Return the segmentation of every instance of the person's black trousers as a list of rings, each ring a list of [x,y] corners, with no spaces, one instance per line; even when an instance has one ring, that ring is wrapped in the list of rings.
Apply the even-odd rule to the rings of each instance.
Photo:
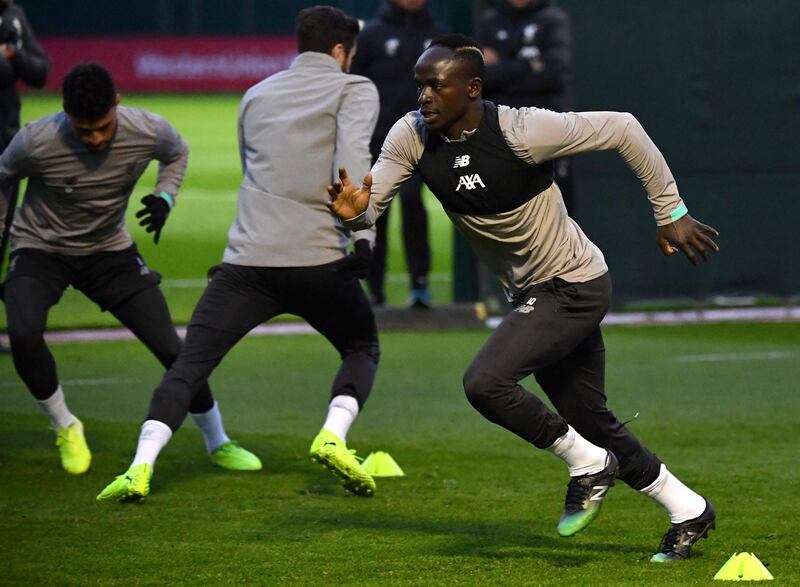
[[[484,416],[539,448],[547,448],[567,431],[567,423],[592,443],[612,451],[620,462],[620,479],[638,490],[652,483],[659,474],[661,463],[608,409],[604,390],[605,350],[599,326],[609,306],[611,297],[611,279],[606,275],[584,283],[569,283],[558,278],[536,285],[520,296],[518,305],[503,321],[480,350],[465,373],[464,386],[468,400]],[[554,413],[538,398],[519,385],[519,381],[532,373],[558,412]]]
[[[427,289],[431,262],[431,255],[428,234],[428,219],[422,196],[422,179],[418,174],[414,174],[400,186],[399,195],[401,206],[401,227],[404,249],[410,281],[410,289]],[[367,277],[367,285],[374,301],[378,303],[385,303],[385,279],[388,249],[388,222],[391,205],[378,219],[375,225],[376,231],[376,238],[372,261]]]
[[[331,396],[350,395],[363,407],[372,388],[380,356],[377,328],[370,304],[356,277],[351,272],[349,267],[350,257],[330,264],[312,267],[286,268],[249,267],[223,263],[211,270],[209,283],[194,312],[182,351],[155,391],[147,418],[168,424],[173,431],[179,428],[194,397],[229,350],[254,327],[282,313],[294,314],[304,319],[331,342],[340,354],[342,362],[332,385]]]
[[[125,250],[80,256],[54,254],[34,249],[22,249],[13,253],[4,292],[9,336],[15,367],[22,380],[37,400],[45,400],[55,392],[59,383],[55,361],[43,338],[50,308],[58,302],[67,286],[72,285],[114,316],[136,336],[156,357],[164,367],[169,367],[178,355],[182,343],[174,327],[166,301],[158,285],[160,277],[146,267],[135,246]],[[214,399],[207,385],[199,390],[190,407],[191,413],[204,413],[213,407]]]

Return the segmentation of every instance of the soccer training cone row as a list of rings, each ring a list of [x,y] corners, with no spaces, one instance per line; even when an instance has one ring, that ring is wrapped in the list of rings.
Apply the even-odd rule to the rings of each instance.
[[[369,454],[362,464],[363,468],[373,477],[393,477],[404,476],[404,472],[393,458],[386,452],[378,451]]]
[[[750,581],[773,580],[773,576],[771,574],[762,563],[754,554],[745,552],[741,553],[735,553],[720,569],[714,577],[714,580],[741,581]]]

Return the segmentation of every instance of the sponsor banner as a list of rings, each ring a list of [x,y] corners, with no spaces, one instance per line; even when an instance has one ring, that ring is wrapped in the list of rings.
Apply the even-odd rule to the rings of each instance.
[[[128,37],[124,38],[42,37],[40,41],[52,60],[52,70],[48,80],[47,89],[58,91],[64,76],[75,64],[86,61],[97,61],[109,69],[120,91],[241,91],[272,74],[287,68],[296,55],[296,40],[290,36],[268,37],[172,37],[164,38]]]

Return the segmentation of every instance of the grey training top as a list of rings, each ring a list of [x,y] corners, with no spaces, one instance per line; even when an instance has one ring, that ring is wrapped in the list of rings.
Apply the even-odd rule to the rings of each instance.
[[[224,254],[224,261],[236,265],[274,267],[296,267],[322,265],[343,258],[350,240],[350,233],[326,206],[330,199],[326,189],[338,176],[338,167],[345,166],[355,183],[368,173],[370,163],[369,142],[377,120],[379,106],[378,93],[373,83],[364,77],[344,73],[336,60],[329,55],[317,52],[304,52],[297,56],[288,70],[273,75],[248,90],[242,100],[239,111],[239,137],[243,176],[239,192],[237,216],[229,232],[229,243]],[[353,238],[374,240],[374,230],[357,234]]]
[[[90,151],[81,141],[65,113],[61,112],[28,124],[18,132],[0,158],[0,186],[27,177],[28,183],[23,202],[15,216],[11,231],[11,249],[33,248],[55,253],[81,255],[126,249],[133,243],[125,224],[125,214],[129,198],[139,178],[153,159],[160,162],[155,193],[166,192],[175,198],[181,184],[187,164],[188,146],[173,127],[162,118],[147,111],[119,106],[117,110],[117,126],[109,147],[101,151]],[[0,227],[4,226],[8,202],[0,196]]]
[[[450,218],[474,249],[479,257],[498,277],[510,300],[532,285],[556,277],[572,282],[584,282],[604,274],[608,269],[601,251],[586,236],[575,221],[568,217],[559,188],[556,183],[516,209],[499,214],[477,216],[447,212]],[[556,113],[545,109],[498,106],[499,124],[507,143],[520,159],[536,165],[550,159],[592,151],[616,149],[644,185],[659,225],[668,224],[685,209],[673,177],[662,155],[632,114],[613,112]],[[372,225],[389,204],[399,184],[412,174],[424,150],[428,132],[418,111],[409,113],[395,124],[383,144],[381,155],[372,169],[373,182],[369,207],[363,214],[343,222],[346,226],[356,229]],[[464,133],[460,140],[468,140],[474,131]]]

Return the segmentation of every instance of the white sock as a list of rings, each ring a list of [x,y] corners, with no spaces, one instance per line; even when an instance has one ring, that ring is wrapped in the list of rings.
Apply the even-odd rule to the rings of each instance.
[[[134,459],[130,466],[131,467],[144,463],[148,463],[153,468],[160,452],[170,439],[172,435],[172,431],[168,425],[156,420],[148,420],[143,423]]]
[[[569,476],[573,477],[600,472],[606,466],[607,450],[593,444],[581,436],[573,427],[569,426],[567,432],[546,449],[565,462],[569,469]]]
[[[221,414],[216,401],[213,406],[208,412],[190,415],[202,433],[205,444],[208,452],[212,453],[224,443],[230,441],[224,430]]]
[[[69,410],[66,404],[64,394],[60,384],[54,393],[50,397],[45,400],[37,400],[40,407],[48,417],[52,428],[56,429],[69,427],[78,420]]]
[[[702,514],[706,506],[706,500],[701,496],[686,486],[662,464],[659,475],[653,483],[641,490],[642,493],[652,498],[662,505],[667,511],[673,524],[678,524],[697,517]]]
[[[346,436],[351,426],[359,413],[359,406],[357,401],[354,397],[346,395],[338,395],[332,399],[329,405],[328,415],[323,427],[336,435],[343,440],[346,440]]]

